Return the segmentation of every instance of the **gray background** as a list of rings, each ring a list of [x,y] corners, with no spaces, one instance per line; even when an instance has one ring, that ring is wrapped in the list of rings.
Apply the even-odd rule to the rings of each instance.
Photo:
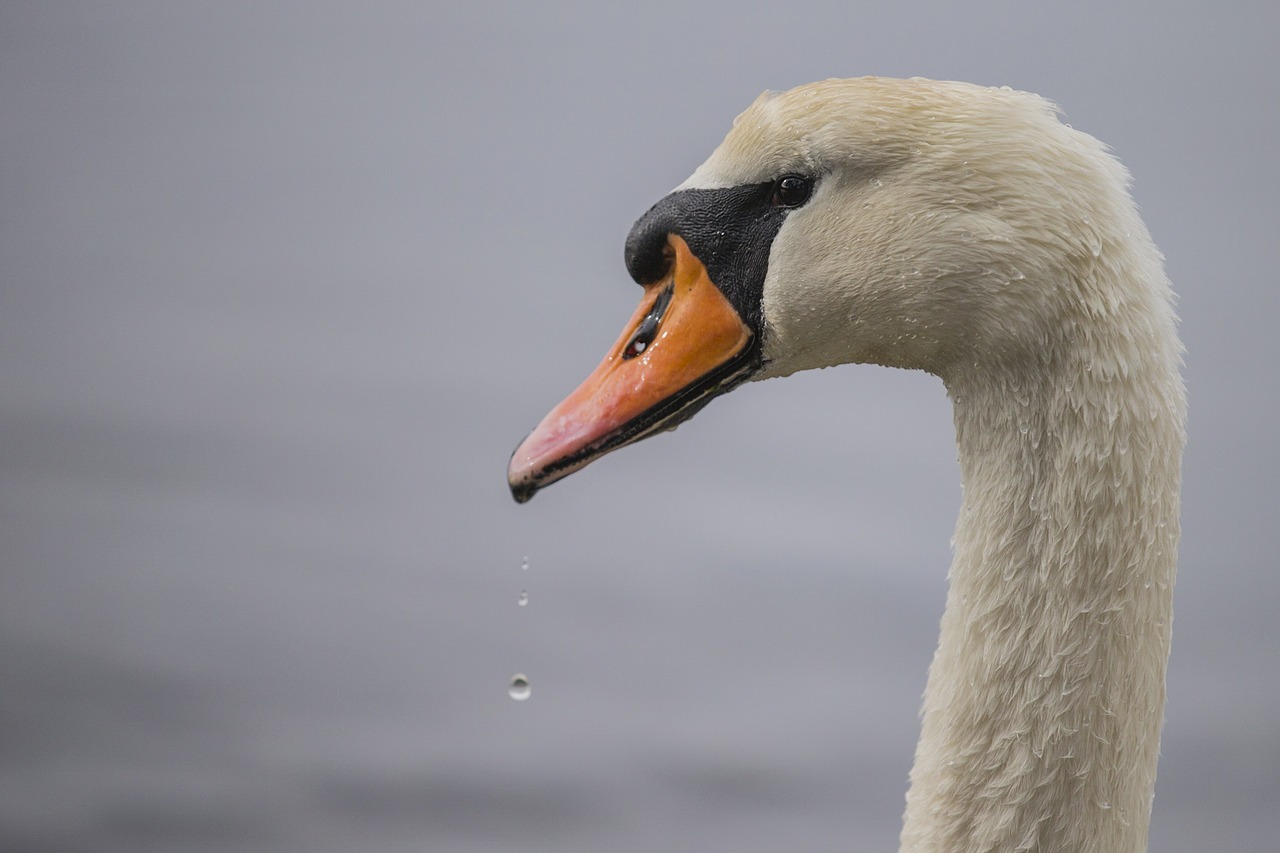
[[[1109,142],[1136,176],[1135,193],[1180,293],[1192,404],[1174,654],[1152,850],[1274,850],[1280,829],[1280,668],[1277,664],[1277,308],[1280,93],[1276,4],[1260,3],[864,4],[510,4],[12,3],[0,9],[0,848],[24,851],[642,851],[894,849],[960,492],[947,401],[929,376],[853,366],[740,389],[679,430],[610,457],[520,508],[506,494],[504,466],[514,444],[604,353],[639,296],[621,265],[621,243],[633,219],[694,169],[756,94],[828,76],[921,75],[1032,89],[1062,104],[1070,123]],[[505,684],[519,670],[532,678],[533,698],[511,702]]]

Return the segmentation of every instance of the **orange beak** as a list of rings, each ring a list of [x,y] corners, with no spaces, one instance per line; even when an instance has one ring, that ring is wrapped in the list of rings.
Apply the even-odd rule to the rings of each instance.
[[[557,481],[611,451],[682,423],[713,398],[748,378],[754,365],[753,333],[709,276],[706,268],[679,236],[670,235],[667,242],[674,261],[667,277],[646,286],[640,305],[605,359],[581,385],[550,412],[512,454],[507,478],[515,500],[528,501],[538,489]]]

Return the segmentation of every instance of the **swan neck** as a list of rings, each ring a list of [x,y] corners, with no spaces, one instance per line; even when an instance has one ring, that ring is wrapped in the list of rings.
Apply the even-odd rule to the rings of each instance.
[[[922,725],[902,839],[902,850],[1145,851],[1162,715],[1178,530],[1178,496],[1183,404],[1176,341],[1170,324],[1166,346],[1125,353],[1124,337],[1024,370],[947,377],[954,405],[964,496],[956,533],[948,599],[925,696]]]

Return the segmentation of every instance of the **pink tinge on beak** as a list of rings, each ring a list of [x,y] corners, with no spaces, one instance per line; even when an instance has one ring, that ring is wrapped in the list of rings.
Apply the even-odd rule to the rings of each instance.
[[[575,391],[556,406],[518,447],[509,462],[508,479],[514,497],[521,502],[528,500],[537,490],[573,472],[606,453],[658,430],[680,393],[743,353],[752,340],[752,333],[720,290],[711,282],[706,269],[679,236],[668,237],[674,259],[671,276],[647,286],[639,307],[601,364]]]

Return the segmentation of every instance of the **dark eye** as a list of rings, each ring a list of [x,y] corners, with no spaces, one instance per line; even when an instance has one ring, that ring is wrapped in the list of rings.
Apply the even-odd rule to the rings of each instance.
[[[770,202],[775,206],[792,208],[802,206],[809,198],[813,189],[814,179],[797,175],[786,175],[775,181]]]

